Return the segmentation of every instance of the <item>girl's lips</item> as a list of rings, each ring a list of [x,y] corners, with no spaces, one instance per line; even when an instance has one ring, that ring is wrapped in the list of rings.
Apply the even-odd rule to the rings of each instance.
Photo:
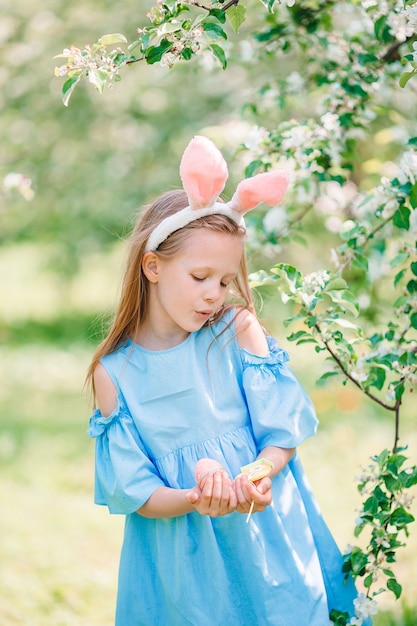
[[[204,320],[205,320],[212,316],[212,312],[210,311],[196,311],[197,316],[201,319]]]

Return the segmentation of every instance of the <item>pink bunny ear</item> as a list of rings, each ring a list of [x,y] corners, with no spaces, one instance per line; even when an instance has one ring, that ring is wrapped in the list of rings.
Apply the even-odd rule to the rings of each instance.
[[[241,181],[237,186],[235,194],[229,204],[232,209],[242,214],[244,214],[262,202],[270,206],[274,206],[280,203],[284,196],[289,183],[289,174],[284,170],[273,170],[266,173],[262,173]]]
[[[192,208],[198,208],[210,206],[217,200],[225,185],[228,177],[228,170],[226,162],[221,153],[213,143],[207,138],[203,136],[195,136],[190,142],[186,148],[182,157],[180,165],[180,174],[184,189],[189,197],[189,203]]]

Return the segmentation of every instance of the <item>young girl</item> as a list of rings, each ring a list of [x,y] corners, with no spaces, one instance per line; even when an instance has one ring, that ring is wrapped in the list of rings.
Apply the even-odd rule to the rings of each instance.
[[[120,302],[112,328],[92,360],[88,376],[93,385],[98,408],[91,417],[89,435],[96,438],[96,503],[127,517],[120,565],[116,626],[327,626],[331,608],[350,611],[356,592],[351,581],[344,583],[341,556],[320,514],[307,483],[295,449],[305,438],[315,434],[317,422],[312,404],[286,363],[288,355],[265,333],[255,317],[245,263],[243,214],[262,201],[272,205],[280,203],[289,181],[284,171],[274,171],[241,181],[230,203],[217,200],[229,175],[222,155],[208,139],[197,136],[191,141],[182,158],[180,172],[185,190],[168,192],[147,209],[133,232]],[[239,469],[261,456],[273,465],[269,475],[253,483]],[[207,457],[216,461],[217,469],[195,477],[196,462]]]

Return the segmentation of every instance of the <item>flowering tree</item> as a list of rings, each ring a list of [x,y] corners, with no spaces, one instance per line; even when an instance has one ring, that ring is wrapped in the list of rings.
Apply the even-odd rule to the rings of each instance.
[[[254,250],[262,253],[265,265],[285,244],[301,236],[308,242],[309,225],[321,223],[321,236],[332,244],[328,268],[307,274],[292,265],[279,263],[251,275],[254,287],[276,288],[292,311],[286,325],[296,328],[287,337],[298,345],[308,343],[327,356],[328,367],[318,381],[320,385],[336,376],[353,385],[393,419],[393,443],[374,457],[358,478],[363,502],[354,537],[365,536],[362,547],[352,545],[344,556],[344,572],[362,580],[365,592],[358,597],[353,616],[333,608],[330,618],[338,626],[359,625],[376,610],[376,595],[386,589],[399,599],[402,589],[393,570],[397,549],[402,546],[412,520],[410,490],[417,482],[417,468],[409,465],[403,447],[399,447],[401,415],[404,396],[417,388],[417,261],[415,236],[417,229],[417,132],[414,121],[403,115],[401,124],[392,121],[393,102],[401,110],[407,108],[417,68],[417,2],[364,0],[337,2],[330,0],[262,0],[265,10],[260,13],[236,0],[207,3],[186,0],[159,2],[147,13],[148,24],[137,29],[138,38],[130,44],[122,34],[103,35],[96,44],[80,49],[73,46],[63,51],[64,64],[56,69],[56,75],[65,78],[61,97],[67,106],[76,86],[85,79],[101,91],[119,81],[126,67],[141,61],[172,67],[181,62],[195,60],[205,65],[214,58],[225,69],[233,63],[270,66],[269,78],[242,108],[253,117],[253,129],[238,148],[239,157],[245,159],[247,177],[278,165],[292,170],[292,187],[283,205],[247,218]],[[370,176],[361,165],[370,146],[375,150],[374,133],[389,136],[395,160],[379,161]],[[300,120],[293,117],[294,101],[309,103],[308,116],[302,106]],[[245,20],[254,24],[250,33],[241,38],[236,35],[246,27]]]

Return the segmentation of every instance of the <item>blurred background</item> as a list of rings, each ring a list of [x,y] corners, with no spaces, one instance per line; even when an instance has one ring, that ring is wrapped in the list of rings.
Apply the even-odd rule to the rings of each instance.
[[[100,95],[86,84],[77,89],[68,108],[62,105],[60,95],[62,82],[54,77],[54,56],[71,44],[82,47],[107,32],[121,32],[133,40],[136,28],[144,23],[145,3],[131,0],[116,4],[107,0],[44,0],[0,0],[0,181],[9,173],[21,173],[31,179],[34,198],[26,198],[16,190],[0,190],[0,564],[0,624],[7,626],[112,626],[118,561],[124,520],[93,504],[93,443],[86,434],[90,407],[83,387],[86,369],[117,297],[124,256],[124,240],[142,204],[161,192],[179,186],[179,157],[194,132],[206,134],[216,141],[231,166],[230,188],[242,177],[242,166],[231,161],[234,150],[254,123],[249,111],[236,122],[243,100],[262,79],[257,68],[230,67],[226,74],[212,66],[202,69],[191,63],[171,70],[139,64],[127,69],[118,88]],[[354,478],[373,454],[393,445],[394,431],[391,416],[382,415],[353,388],[339,383],[318,390],[314,382],[322,363],[312,348],[287,345],[282,321],[287,314],[276,295],[266,294],[261,317],[290,353],[293,366],[315,403],[321,422],[320,433],[301,447],[301,455],[322,510],[342,550],[353,540],[354,520],[359,503]],[[411,524],[411,535],[396,569],[398,579],[404,588],[403,600],[397,603],[380,598],[384,610],[376,624],[417,624],[417,529]],[[320,269],[329,242],[318,241],[316,250],[295,244],[276,261],[295,259],[307,268]],[[416,404],[407,396],[400,443],[409,444],[408,455],[416,461],[417,437],[412,424]]]

